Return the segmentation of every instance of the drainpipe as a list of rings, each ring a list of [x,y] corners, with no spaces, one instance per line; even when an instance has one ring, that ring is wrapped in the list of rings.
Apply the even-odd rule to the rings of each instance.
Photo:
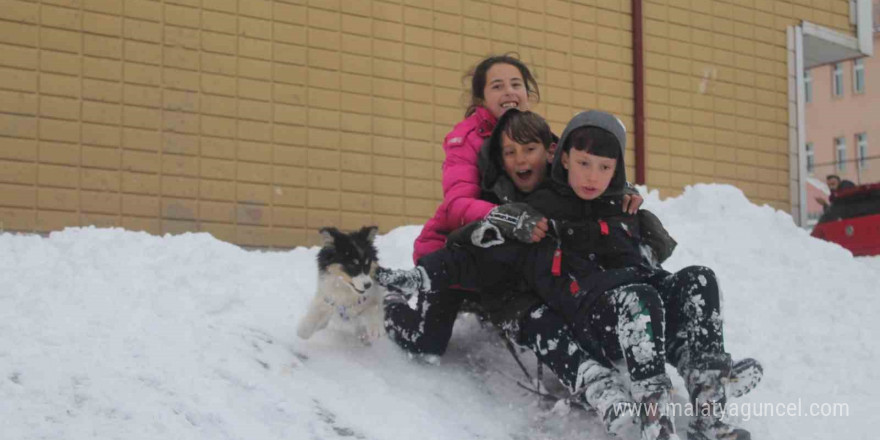
[[[801,227],[807,227],[806,167],[806,136],[805,105],[804,72],[805,68],[804,51],[804,38],[802,26],[795,26],[793,35],[789,31],[789,47],[793,42],[794,50],[795,88],[795,116],[796,128],[794,132],[796,139],[796,147],[797,157],[793,164],[797,166],[798,204],[797,216],[794,222]],[[790,130],[789,136],[793,135]]]
[[[873,47],[874,26],[879,24],[873,22],[873,13],[872,0],[857,0],[856,11],[857,38],[859,42],[859,50],[866,56],[873,56],[874,52]]]
[[[636,174],[635,183],[642,185],[646,184],[645,120],[644,77],[643,42],[643,16],[641,0],[632,0],[633,68],[635,148],[635,166]]]

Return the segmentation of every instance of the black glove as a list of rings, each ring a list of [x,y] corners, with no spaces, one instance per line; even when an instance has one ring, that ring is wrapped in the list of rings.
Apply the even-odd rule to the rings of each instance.
[[[506,242],[500,230],[486,219],[482,219],[468,224],[451,232],[447,237],[446,243],[447,247],[452,247],[460,245],[467,245],[472,244],[479,247],[486,248]]]
[[[525,243],[532,243],[532,232],[537,224],[544,216],[539,212],[530,206],[524,203],[513,203],[497,206],[487,215],[486,220],[499,229],[503,236],[521,241]]]
[[[504,243],[503,235],[497,226],[496,226],[487,220],[483,220],[476,223],[470,234],[470,239],[472,244],[479,247],[486,248]]]

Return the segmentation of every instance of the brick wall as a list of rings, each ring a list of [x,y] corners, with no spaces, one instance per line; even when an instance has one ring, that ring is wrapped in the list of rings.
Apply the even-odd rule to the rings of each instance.
[[[155,233],[207,231],[224,240],[244,245],[285,247],[315,242],[317,227],[332,224],[347,228],[376,223],[385,231],[403,224],[423,224],[440,200],[441,139],[463,115],[462,74],[487,53],[515,50],[536,71],[544,100],[536,107],[558,131],[577,109],[598,108],[616,113],[632,128],[631,20],[628,0],[597,0],[578,2],[546,0],[480,2],[467,0],[403,1],[124,0],[2,0],[0,7],[0,230],[43,232],[76,225],[118,226]],[[722,181],[738,185],[754,200],[787,208],[785,27],[802,18],[849,33],[848,0],[750,1],[723,2],[672,0],[646,2],[648,184],[669,196],[694,181]]]

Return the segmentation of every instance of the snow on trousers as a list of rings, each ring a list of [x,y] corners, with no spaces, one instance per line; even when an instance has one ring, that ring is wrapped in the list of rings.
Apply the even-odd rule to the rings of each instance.
[[[726,354],[723,338],[723,322],[720,307],[720,292],[715,274],[710,268],[699,266],[689,266],[675,273],[653,279],[649,284],[635,284],[609,290],[587,309],[587,317],[581,325],[575,322],[576,337],[583,347],[588,347],[598,339],[604,355],[612,359],[625,358],[631,378],[635,380],[645,379],[664,372],[664,360],[680,369],[693,367],[687,363],[696,359]]]
[[[630,375],[633,380],[645,379],[665,372],[664,306],[658,291],[652,286],[645,284],[631,284],[606,291],[588,308],[576,311],[554,308],[554,304],[565,304],[565,299],[572,296],[569,291],[570,283],[566,277],[544,277],[537,279],[527,270],[524,274],[540,296],[559,314],[567,312],[566,317],[572,325],[578,345],[594,356],[601,355],[597,345],[607,353],[621,353],[626,360]],[[543,267],[549,267],[548,261],[541,260],[549,253],[539,248],[519,245],[509,246],[505,244],[487,249],[480,249],[468,246],[447,248],[420,258],[419,264],[429,276],[432,287],[442,290],[452,287],[479,289],[509,281],[512,267],[535,267],[537,273]]]
[[[553,276],[550,271],[554,252],[556,248],[552,240],[544,240],[535,245],[528,245],[516,242],[509,242],[487,248],[453,245],[419,258],[418,265],[429,276],[431,288],[441,291],[452,288],[490,292],[497,286],[508,284],[514,279],[523,278],[528,286],[553,310],[569,323],[581,324],[584,314],[581,308],[582,301],[571,293],[572,281],[568,276]],[[581,347],[606,366],[612,366],[604,355],[598,341],[592,337],[589,331],[579,331],[575,325],[577,340]]]
[[[634,284],[611,290],[598,299],[589,310],[585,325],[575,325],[578,341],[599,341],[605,355],[613,359],[625,358],[632,380],[641,380],[664,372],[664,359],[673,365],[682,367],[681,362],[708,355],[725,354],[718,284],[714,272],[707,267],[691,266],[656,280],[650,284]],[[554,340],[553,326],[544,332],[528,329],[524,323],[523,338],[534,338],[523,342],[536,352],[547,349],[538,342]],[[560,355],[556,362],[564,365],[566,357],[559,351],[548,356]],[[554,319],[563,319],[554,313]],[[548,306],[541,307],[551,313]]]
[[[414,309],[407,303],[390,303],[385,305],[385,323],[386,331],[393,340],[404,349],[413,353],[442,355],[446,350],[454,322],[465,298],[471,295],[474,300],[479,300],[478,292],[485,288],[506,284],[505,276],[500,272],[493,271],[487,282],[481,282],[480,268],[475,262],[461,263],[460,255],[470,255],[457,247],[455,251],[445,247],[422,257],[416,263],[426,270],[434,290],[418,292]]]
[[[436,291],[424,292],[417,295],[414,309],[408,302],[391,302],[385,304],[385,326],[388,337],[409,353],[419,354],[442,355],[446,350],[453,329],[454,323],[465,298],[475,293],[454,289],[445,289]]]
[[[597,337],[606,355],[612,358],[624,357],[631,380],[636,381],[655,377],[665,373],[666,354],[665,343],[665,316],[663,304],[658,291],[652,286],[645,284],[634,284],[616,288],[605,292],[587,311],[584,323],[574,326],[577,331],[585,333],[584,337]]]
[[[579,347],[566,321],[547,306],[542,304],[521,317],[518,323],[509,327],[519,328],[518,335],[508,335],[514,343],[533,352],[539,361],[553,372],[564,386],[574,392],[589,384],[602,380],[608,381],[609,371],[592,358],[588,352]],[[385,305],[385,327],[390,338],[402,348],[410,353],[440,355],[444,353],[451,337],[453,325],[463,301],[475,293],[454,289],[419,293],[415,310],[407,303],[390,303]]]
[[[699,356],[725,354],[723,338],[723,323],[720,306],[720,295],[719,286],[714,272],[709,268],[701,266],[689,266],[677,272],[649,282],[660,292],[666,314],[667,349],[668,363],[679,367],[682,360]]]

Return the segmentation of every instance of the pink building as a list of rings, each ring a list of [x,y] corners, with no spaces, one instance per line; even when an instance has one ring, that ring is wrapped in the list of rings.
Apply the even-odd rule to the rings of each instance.
[[[824,65],[807,70],[804,77],[807,169],[810,178],[806,179],[807,203],[807,218],[814,222],[822,212],[822,207],[814,198],[828,192],[824,183],[826,175],[835,174],[856,183],[872,183],[880,181],[880,105],[880,57],[874,56]],[[880,3],[874,3],[874,45],[880,38]]]

